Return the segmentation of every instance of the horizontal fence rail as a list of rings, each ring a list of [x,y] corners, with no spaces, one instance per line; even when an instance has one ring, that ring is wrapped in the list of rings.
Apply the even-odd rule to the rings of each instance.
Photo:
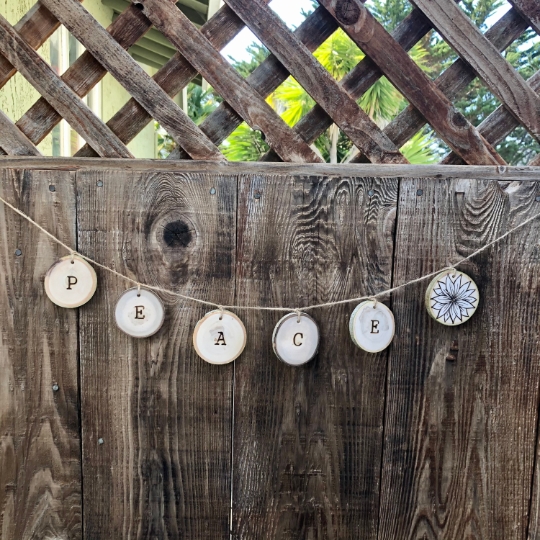
[[[14,26],[0,18],[0,89],[18,70],[42,97],[14,123],[0,110],[0,155],[40,155],[37,146],[63,118],[87,142],[74,157],[134,158],[126,145],[154,119],[172,137],[175,146],[168,159],[226,160],[218,147],[243,121],[262,134],[270,149],[260,160],[315,164],[322,159],[312,143],[334,123],[354,146],[352,161],[386,164],[407,164],[401,148],[428,124],[451,151],[441,164],[506,165],[495,148],[520,125],[535,139],[540,139],[540,73],[536,73],[526,80],[512,67],[502,53],[530,28],[540,32],[540,3],[523,0],[510,0],[511,8],[483,34],[459,6],[459,0],[410,0],[414,10],[390,33],[374,18],[363,0],[318,0],[319,5],[296,30],[290,30],[268,6],[269,0],[225,0],[225,5],[199,29],[171,0],[133,0],[105,31],[79,0],[41,0]],[[340,27],[367,56],[339,81],[323,68],[312,53]],[[381,128],[362,109],[357,102],[384,75],[410,104],[390,124]],[[241,77],[219,52],[245,27],[251,29],[271,53],[247,78]],[[196,125],[172,99],[200,74],[208,81],[224,101],[200,125]],[[291,75],[317,103],[294,126],[287,125],[265,99]],[[436,30],[459,56],[435,81],[429,78],[408,52],[432,30]],[[61,24],[86,48],[85,52],[59,77],[36,52]],[[127,90],[131,98],[105,125],[84,103],[83,99],[108,72]],[[177,52],[153,77],[147,74],[127,52],[152,28],[164,35]],[[500,107],[474,127],[454,105],[475,78],[479,78],[500,102]],[[540,158],[535,156],[530,165],[538,165]]]

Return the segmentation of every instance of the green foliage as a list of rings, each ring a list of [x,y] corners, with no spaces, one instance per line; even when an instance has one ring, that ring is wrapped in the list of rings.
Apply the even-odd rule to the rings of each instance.
[[[264,141],[260,132],[253,130],[243,122],[228,138],[221,146],[221,150],[227,159],[231,161],[258,161],[270,149]]]

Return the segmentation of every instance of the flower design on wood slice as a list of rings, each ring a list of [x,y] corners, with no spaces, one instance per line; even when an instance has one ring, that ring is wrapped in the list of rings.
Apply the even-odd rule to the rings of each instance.
[[[454,271],[442,273],[433,280],[428,289],[427,300],[427,305],[430,315],[438,321],[446,325],[457,325],[465,322],[475,313],[479,300],[479,294],[477,286],[472,279],[462,272]]]

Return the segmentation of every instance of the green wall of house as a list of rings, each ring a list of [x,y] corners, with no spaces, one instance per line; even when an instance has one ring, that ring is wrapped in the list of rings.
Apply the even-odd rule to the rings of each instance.
[[[0,109],[6,113],[13,121],[17,121],[39,98],[39,94],[18,72],[0,91]],[[101,83],[101,94],[100,107],[96,112],[101,115],[102,120],[106,122],[129,100],[129,93],[108,73]],[[154,126],[152,121],[128,146],[136,158],[154,158],[156,154],[156,140]],[[0,0],[0,14],[6,18],[11,24],[16,24],[34,4],[36,0]],[[112,22],[113,10],[101,4],[101,0],[84,0],[83,5],[105,28]],[[53,152],[52,136],[48,135],[38,146],[42,154],[50,156]],[[46,42],[39,52],[46,61],[50,63],[50,43]],[[155,72],[154,68],[143,66],[151,76]]]

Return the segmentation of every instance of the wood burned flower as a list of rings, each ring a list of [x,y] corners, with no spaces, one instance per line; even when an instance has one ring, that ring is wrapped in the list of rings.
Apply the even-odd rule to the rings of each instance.
[[[469,318],[476,309],[478,302],[478,292],[472,281],[465,275],[461,273],[452,274],[448,273],[443,277],[438,279],[431,295],[431,307],[436,313],[436,319],[440,319],[446,324],[458,324]]]

